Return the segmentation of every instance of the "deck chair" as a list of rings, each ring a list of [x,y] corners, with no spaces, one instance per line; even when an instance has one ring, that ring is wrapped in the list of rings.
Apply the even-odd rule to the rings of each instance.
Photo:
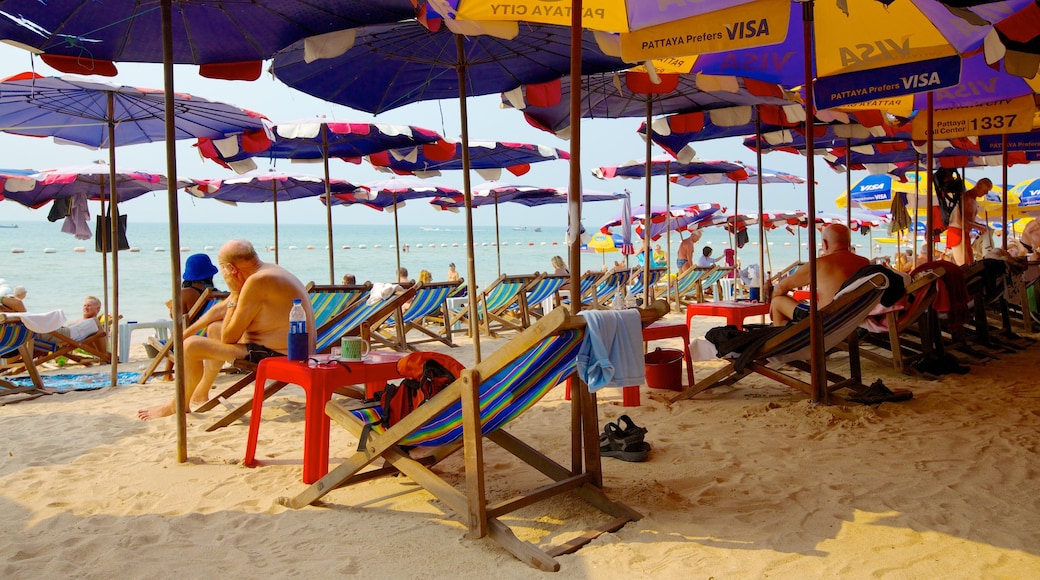
[[[625,505],[609,499],[603,491],[595,400],[581,381],[574,379],[578,389],[569,437],[572,446],[570,466],[562,465],[504,430],[504,426],[538,402],[553,387],[576,374],[576,358],[585,330],[585,320],[559,307],[514,338],[388,430],[379,425],[379,408],[345,407],[335,400],[326,406],[328,416],[363,441],[349,459],[295,497],[278,500],[296,509],[317,502],[333,489],[378,477],[403,473],[438,498],[463,521],[469,538],[491,537],[520,560],[544,571],[558,571],[559,565],[554,556],[575,551],[602,533],[616,530],[642,516]],[[614,519],[606,524],[558,547],[544,549],[516,537],[502,516],[564,492],[571,492]],[[483,450],[485,437],[544,474],[550,481],[546,485],[501,502],[489,503],[485,492]],[[429,469],[459,449],[464,449],[464,492]],[[652,321],[667,312],[667,306],[660,301],[651,309],[640,311],[645,322]],[[422,459],[412,459],[408,448],[423,447]],[[362,471],[375,461],[385,462],[384,466]]]
[[[644,295],[646,292],[646,287],[643,283],[643,278],[644,268],[638,268],[634,270],[630,280],[631,284],[628,289],[628,295],[641,298],[648,303],[654,300],[655,287],[666,274],[666,268],[660,267],[656,268],[651,268],[650,273],[649,296]]]
[[[42,334],[32,333],[31,349],[32,357],[26,358],[19,353],[2,366],[8,374],[18,374],[29,371],[30,364],[37,367],[64,356],[68,363],[89,366],[96,364],[107,364],[112,361],[107,345],[107,332],[101,327],[96,333],[80,341],[58,332]],[[6,313],[7,320],[17,320],[17,313]]]
[[[422,323],[425,318],[438,312],[440,321],[448,320],[450,313],[447,306],[447,297],[458,288],[459,282],[446,282],[417,283],[415,296],[407,310],[391,312],[381,319],[372,318],[362,326],[362,336],[374,347],[377,342],[399,351],[416,350],[413,345],[428,342],[438,341],[454,348],[450,324],[443,327],[443,335],[428,328]],[[410,330],[416,330],[426,336],[422,338],[409,340],[407,336]]]
[[[368,299],[355,301],[345,309],[317,328],[315,347],[315,353],[328,353],[332,346],[339,344],[341,336],[361,336],[363,323],[371,319],[384,319],[395,312],[414,298],[417,288],[415,284],[400,293],[393,294],[381,301],[369,305]],[[207,411],[255,381],[256,373],[256,364],[241,360],[235,360],[233,365],[247,371],[246,375],[199,407],[197,411]],[[228,425],[250,412],[252,404],[252,397],[236,407],[229,405],[230,412],[208,427],[206,431],[213,431]],[[266,400],[287,385],[283,382],[271,382],[265,387],[263,399]]]
[[[32,386],[18,386],[4,379],[0,379],[0,405],[34,399],[52,393],[46,389],[35,365],[32,354],[34,333],[17,320],[8,320],[6,315],[0,312],[0,359],[16,354],[24,364],[25,371],[31,377]],[[14,395],[23,395],[13,399],[6,398]]]
[[[152,359],[141,375],[139,383],[144,384],[157,375],[162,375],[168,380],[173,370],[173,355],[172,351],[173,341],[169,340],[164,343],[158,344],[154,342],[149,343],[159,351]],[[189,311],[184,317],[184,328],[188,328],[197,321],[211,308],[229,296],[228,292],[218,291],[212,288],[206,288]],[[164,362],[168,364],[163,371],[158,371],[158,366]],[[203,330],[200,334],[206,332]]]
[[[715,300],[719,300],[722,294],[720,282],[727,274],[733,271],[733,268],[716,267],[708,272],[701,278],[695,291],[697,302],[706,302],[705,293],[710,288],[714,288],[713,293]]]
[[[750,359],[738,370],[737,363],[731,361],[707,377],[670,398],[670,402],[687,399],[710,388],[732,384],[754,372],[811,395],[813,386],[797,376],[785,373],[775,367],[786,363],[800,370],[807,370],[808,366],[804,361],[809,357],[810,341],[810,320],[807,318],[779,329],[750,353],[745,353]],[[819,310],[823,323],[825,352],[838,347],[845,340],[849,340],[850,376],[846,378],[827,371],[826,397],[840,402],[834,391],[844,388],[860,391],[865,389],[860,372],[857,328],[879,302],[888,282],[883,274],[878,273],[863,279],[860,284],[839,294],[834,301]]]
[[[525,286],[538,277],[534,275],[526,275],[512,276],[503,274],[479,293],[477,306],[480,319],[476,326],[491,337],[498,337],[496,331],[511,330],[519,331],[523,330],[524,308],[520,295]],[[469,315],[470,311],[468,306],[452,316],[449,325],[465,321],[470,327],[471,334],[473,325]],[[519,316],[515,318],[507,316],[509,309],[520,310]]]
[[[582,296],[582,303],[594,309],[605,309],[609,308],[614,297],[619,289],[626,288],[631,274],[631,269],[623,269],[604,273],[593,287]]]
[[[906,288],[904,297],[900,302],[906,307],[902,310],[887,312],[884,316],[886,332],[872,332],[863,336],[861,340],[860,356],[881,364],[890,365],[898,372],[909,373],[909,358],[923,354],[924,349],[919,342],[916,348],[910,348],[906,335],[912,326],[919,323],[935,301],[938,291],[937,283],[945,271],[941,267],[923,273]]]
[[[562,287],[569,282],[570,274],[545,274],[533,280],[520,292],[524,305],[520,310],[522,314],[524,328],[530,326],[533,318],[540,318],[553,309],[547,309],[542,305],[552,299],[555,305],[559,305],[559,292]]]
[[[675,281],[674,287],[669,289],[669,300],[677,300],[682,304],[686,304],[695,298],[700,287],[700,280],[708,273],[717,268],[713,266],[709,268],[691,268],[679,274]]]

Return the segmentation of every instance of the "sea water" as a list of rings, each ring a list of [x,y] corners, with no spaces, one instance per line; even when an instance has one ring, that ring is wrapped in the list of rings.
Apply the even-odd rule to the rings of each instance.
[[[61,309],[72,319],[78,318],[83,297],[93,295],[104,298],[101,254],[94,252],[94,240],[80,240],[60,232],[60,224],[45,222],[6,222],[18,228],[0,228],[0,276],[10,284],[28,288],[26,303],[31,312]],[[269,224],[180,224],[180,251],[171,251],[167,223],[131,223],[127,227],[127,238],[134,251],[119,251],[119,311],[125,321],[144,321],[170,317],[165,303],[172,294],[171,256],[182,263],[192,253],[208,253],[215,263],[218,248],[230,238],[250,239],[264,261],[275,262],[273,227]],[[500,275],[552,271],[550,260],[555,254],[567,259],[564,227],[502,226],[497,233],[494,226],[474,227],[474,245],[477,285],[486,285]],[[334,283],[339,283],[344,273],[353,273],[359,281],[394,282],[398,256],[393,226],[336,224],[334,228]],[[454,262],[460,275],[467,277],[466,231],[462,226],[400,226],[401,264],[415,280],[422,269],[430,270],[435,281],[447,279],[448,264]],[[279,229],[278,261],[304,282],[330,283],[327,231],[324,225],[282,224]],[[766,270],[777,271],[797,259],[807,259],[805,230],[798,237],[780,229],[768,233]],[[582,253],[582,271],[602,269],[626,258],[617,252],[604,253]],[[710,243],[717,255],[730,244],[729,235],[720,228],[707,228],[695,251]],[[750,242],[737,252],[743,266],[759,262],[758,232],[750,228]],[[869,240],[854,233],[854,243],[862,246],[861,253],[868,256]],[[672,236],[673,260],[679,241],[678,234]],[[218,288],[226,288],[218,272],[214,280]],[[635,257],[628,257],[630,264],[637,265]],[[664,237],[655,243],[665,245]]]

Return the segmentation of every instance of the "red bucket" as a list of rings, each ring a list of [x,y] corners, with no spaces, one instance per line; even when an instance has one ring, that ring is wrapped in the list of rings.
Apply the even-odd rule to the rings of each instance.
[[[645,372],[647,386],[651,388],[674,390],[678,391],[682,390],[682,367],[683,351],[672,349],[657,348],[656,350],[645,355]]]

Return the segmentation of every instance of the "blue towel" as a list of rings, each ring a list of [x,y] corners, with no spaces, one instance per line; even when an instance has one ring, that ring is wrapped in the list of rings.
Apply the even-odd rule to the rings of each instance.
[[[586,318],[587,331],[578,352],[577,363],[579,377],[588,384],[591,393],[607,386],[623,387],[642,384],[645,380],[645,361],[642,349],[642,335],[640,315],[635,309],[614,311],[583,311],[579,313]]]

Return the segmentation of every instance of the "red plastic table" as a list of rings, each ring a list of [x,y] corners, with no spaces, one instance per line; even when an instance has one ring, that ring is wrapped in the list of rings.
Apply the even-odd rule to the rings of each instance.
[[[324,408],[336,390],[348,385],[365,384],[365,398],[370,398],[385,386],[386,381],[401,378],[397,371],[397,363],[406,353],[381,352],[368,355],[364,361],[351,362],[341,361],[337,364],[320,364],[312,366],[307,362],[291,361],[284,357],[273,357],[264,359],[258,363],[247,446],[243,464],[249,466],[255,465],[255,454],[262,410],[264,388],[267,380],[281,381],[301,386],[306,394],[303,472],[302,482],[309,485],[328,473],[330,420]],[[328,355],[318,355],[318,359],[323,362],[328,361]],[[359,389],[356,396],[362,396]]]
[[[687,306],[686,321],[688,327],[692,318],[696,315],[725,317],[728,324],[736,326],[738,329],[742,329],[744,319],[749,316],[769,314],[769,303],[749,302],[718,301],[716,302],[692,303]]]

